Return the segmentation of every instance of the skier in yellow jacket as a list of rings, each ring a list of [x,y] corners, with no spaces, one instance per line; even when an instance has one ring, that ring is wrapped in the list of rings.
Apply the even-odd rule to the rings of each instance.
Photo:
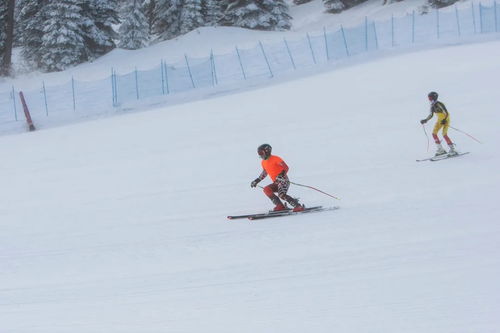
[[[432,118],[435,113],[438,118],[433,130],[432,135],[437,147],[436,156],[447,154],[446,150],[442,146],[437,134],[442,128],[442,134],[449,147],[448,155],[451,156],[459,154],[455,149],[455,145],[448,136],[448,129],[450,125],[450,116],[448,111],[443,103],[437,100],[439,94],[433,91],[428,94],[428,98],[431,104],[430,113],[428,117],[421,120],[421,124],[424,124]]]

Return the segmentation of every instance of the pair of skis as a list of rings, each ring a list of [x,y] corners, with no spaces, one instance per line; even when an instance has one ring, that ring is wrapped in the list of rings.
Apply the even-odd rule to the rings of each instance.
[[[258,213],[241,215],[237,215],[227,216],[227,218],[231,220],[236,219],[243,219],[245,218],[251,220],[256,220],[270,218],[302,214],[314,212],[317,212],[340,209],[338,206],[329,207],[317,206],[313,207],[308,207],[303,210],[299,212],[295,212],[294,213],[292,209],[288,209],[280,211],[270,211],[266,213]]]
[[[442,154],[444,155],[435,156],[428,158],[423,159],[419,159],[415,160],[418,162],[427,161],[439,161],[451,158],[453,158],[468,154],[471,152],[465,152],[463,153],[459,153],[454,155]]]

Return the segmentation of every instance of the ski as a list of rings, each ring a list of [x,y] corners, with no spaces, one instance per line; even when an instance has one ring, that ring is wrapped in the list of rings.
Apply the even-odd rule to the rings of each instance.
[[[469,152],[465,152],[463,153],[459,153],[455,155],[445,155],[445,157],[431,158],[430,161],[437,161],[446,160],[446,159],[458,157],[467,154],[469,154]]]
[[[285,212],[291,211],[291,208],[287,208],[286,210],[282,211],[269,211],[265,213],[256,213],[240,215],[232,215],[226,217],[229,219],[239,219],[248,218],[254,216],[265,216],[272,215]]]
[[[336,206],[330,207],[317,206],[313,207],[309,207],[304,209],[306,210],[300,212],[286,211],[276,212],[272,214],[257,215],[251,216],[248,217],[249,220],[255,220],[271,218],[287,216],[296,215],[314,212],[318,212],[338,209],[341,207]]]
[[[428,157],[430,158],[419,159],[415,160],[418,162],[427,161],[438,161],[450,158],[461,156],[467,154],[471,153],[469,152],[465,152],[463,153],[459,153],[456,155],[454,155],[450,156],[446,154],[438,156]]]

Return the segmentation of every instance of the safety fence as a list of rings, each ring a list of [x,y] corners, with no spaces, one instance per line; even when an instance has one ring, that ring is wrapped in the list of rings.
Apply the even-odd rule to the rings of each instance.
[[[414,12],[401,17],[393,17],[389,20],[377,22],[365,18],[364,23],[352,28],[341,28],[334,32],[325,30],[312,34],[308,34],[299,40],[284,40],[270,44],[258,43],[252,49],[241,49],[237,47],[231,53],[219,55],[211,54],[205,58],[191,58],[186,55],[182,62],[168,64],[163,61],[154,68],[143,71],[138,70],[125,74],[120,74],[111,68],[109,77],[103,80],[86,82],[73,79],[65,85],[49,86],[43,81],[39,90],[23,91],[35,123],[48,117],[62,121],[91,116],[109,112],[127,104],[158,96],[167,96],[196,89],[226,85],[236,85],[247,80],[265,80],[296,70],[337,61],[360,54],[385,49],[454,42],[482,34],[498,32],[500,27],[499,17],[500,11],[495,1],[491,6],[471,3],[470,7],[461,8],[455,7],[431,11],[423,15]],[[13,87],[8,91],[0,92],[0,123],[24,121],[21,115],[18,94],[22,87]]]

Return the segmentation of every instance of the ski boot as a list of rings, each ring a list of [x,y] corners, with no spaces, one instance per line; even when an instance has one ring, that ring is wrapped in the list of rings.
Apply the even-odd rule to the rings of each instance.
[[[305,210],[305,209],[304,205],[300,204],[299,204],[293,208],[293,212],[300,212]]]
[[[435,157],[437,157],[447,154],[446,150],[440,145],[442,144],[438,144],[437,146],[437,150],[435,154]]]
[[[284,211],[288,209],[281,203],[277,204],[274,208],[273,211],[277,212],[280,211]]]
[[[450,146],[449,144],[449,149],[448,156],[455,156],[459,154],[455,149],[455,144],[451,144]]]

